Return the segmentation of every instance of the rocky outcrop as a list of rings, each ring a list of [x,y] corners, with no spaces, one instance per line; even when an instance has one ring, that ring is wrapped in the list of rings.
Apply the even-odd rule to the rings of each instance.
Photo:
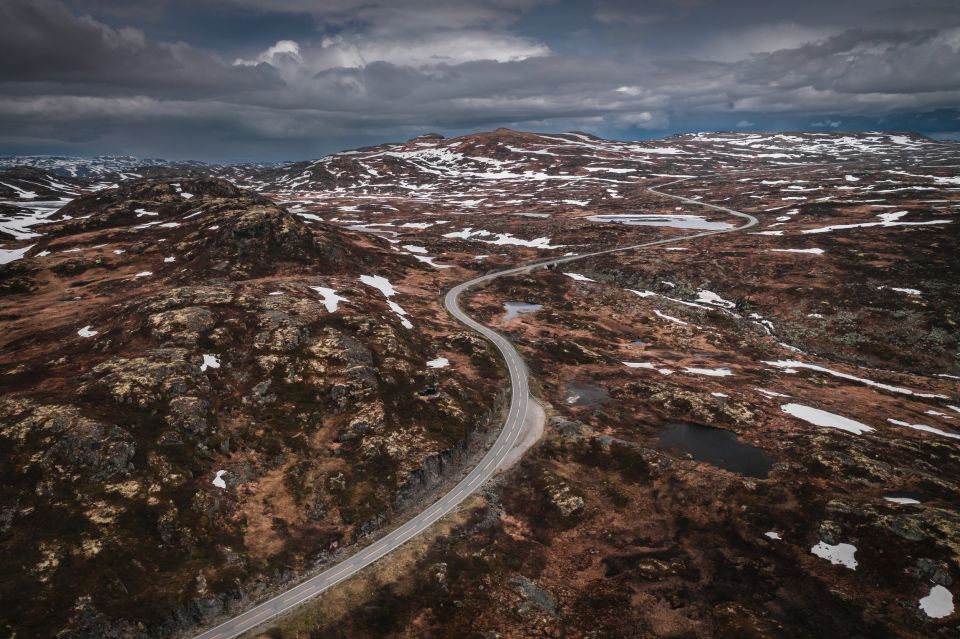
[[[169,402],[169,411],[165,418],[168,425],[194,436],[200,436],[205,434],[208,428],[208,420],[207,416],[210,411],[210,403],[206,399],[189,396],[179,396],[172,398]]]
[[[151,313],[155,313],[177,308],[182,308],[190,306],[205,306],[230,304],[234,299],[234,292],[232,287],[220,285],[200,285],[198,286],[189,286],[175,287],[165,291],[163,295],[150,300],[143,305],[143,309]]]
[[[60,475],[66,474],[79,479],[100,481],[110,479],[126,472],[136,450],[136,445],[130,433],[118,426],[101,422],[83,415],[77,408],[70,406],[37,404],[31,401],[10,398],[2,401],[0,411],[3,421],[0,438],[7,441],[8,450],[15,453],[29,445],[31,450],[40,450],[44,452],[31,458],[48,473]]]
[[[208,388],[208,383],[200,371],[200,357],[183,348],[151,349],[138,358],[116,357],[96,366],[88,376],[93,379],[80,389],[85,393],[104,392],[117,403],[135,405],[143,408],[162,400],[169,400],[186,394],[192,390]]]
[[[585,508],[585,502],[582,496],[578,495],[567,483],[558,477],[548,474],[546,478],[545,486],[545,490],[550,504],[562,517],[567,518],[580,514]]]
[[[523,601],[514,609],[519,615],[524,616],[540,611],[554,618],[557,613],[557,604],[553,594],[538,585],[523,575],[515,575],[509,579],[509,583],[521,597]]]
[[[746,405],[739,401],[716,397],[707,392],[694,391],[650,380],[630,381],[621,388],[612,390],[610,394],[614,397],[626,395],[644,397],[650,402],[672,417],[686,417],[704,424],[728,424],[734,426],[744,426],[752,423],[755,415]]]
[[[0,265],[0,295],[13,295],[29,293],[37,289],[36,276],[40,270],[30,259],[24,259]]]
[[[313,271],[331,273],[341,271],[348,263],[355,266],[373,261],[370,256],[357,253],[348,244],[318,228],[312,228],[299,218],[275,205],[243,199],[215,203],[205,208],[204,216],[216,219],[215,225],[197,230],[185,236],[176,246],[177,250],[193,268],[204,268],[232,279],[238,279],[275,273],[291,265],[310,266]]]
[[[597,352],[569,340],[549,338],[537,341],[534,347],[549,354],[558,361],[565,364],[583,364],[594,363],[604,361],[605,358]]]
[[[43,458],[43,465],[50,470],[62,469],[82,477],[98,480],[109,479],[128,470],[128,466],[136,450],[136,446],[130,433],[117,426],[103,424],[87,419],[81,419],[49,448]]]
[[[161,312],[150,316],[148,322],[154,335],[160,339],[183,345],[195,345],[198,339],[214,327],[216,323],[216,318],[213,312],[205,307],[195,306]]]
[[[111,227],[132,225],[177,218],[202,207],[224,201],[245,202],[249,205],[268,204],[270,200],[241,189],[223,180],[211,178],[195,178],[175,180],[142,180],[123,182],[117,188],[100,191],[77,198],[61,209],[57,215],[66,219],[55,232],[61,233],[83,232]]]

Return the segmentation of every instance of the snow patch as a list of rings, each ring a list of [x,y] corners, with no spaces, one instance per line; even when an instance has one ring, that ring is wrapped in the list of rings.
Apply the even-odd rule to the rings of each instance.
[[[364,275],[359,278],[362,283],[377,289],[388,299],[388,305],[395,314],[401,319],[401,323],[404,327],[409,329],[413,327],[412,323],[406,318],[408,314],[401,306],[389,298],[396,295],[396,291],[388,279],[381,276],[374,276]]]
[[[730,368],[721,368],[713,369],[689,367],[684,367],[684,370],[688,373],[699,375],[718,377],[723,377],[732,375]]]
[[[419,261],[427,264],[437,269],[441,269],[454,268],[454,265],[438,264],[434,261],[438,258],[430,256],[413,255],[414,258]]]
[[[896,425],[910,428],[916,430],[930,433],[953,439],[960,439],[960,435],[922,424],[912,424],[904,421],[888,418],[888,422]]]
[[[675,371],[665,368],[658,368],[651,363],[647,362],[632,362],[624,361],[623,364],[630,368],[640,369],[655,370],[661,374],[666,375],[671,375]]]
[[[825,411],[796,403],[789,403],[781,406],[782,411],[816,426],[838,429],[858,435],[876,430],[871,427],[848,418]]]
[[[803,253],[807,254],[811,254],[820,255],[824,253],[824,250],[820,248],[810,248],[806,249],[770,249],[771,252]]]
[[[20,259],[35,245],[31,245],[20,249],[0,249],[0,265],[9,263]]]
[[[954,611],[953,594],[946,588],[939,585],[934,585],[927,596],[920,599],[919,604],[920,608],[928,617],[937,619],[946,617],[951,615]]]
[[[762,394],[768,397],[773,398],[777,397],[784,398],[788,398],[791,396],[789,395],[777,392],[762,388],[757,387],[756,390]]]
[[[375,276],[363,275],[359,278],[362,283],[377,289],[385,296],[389,298],[397,294],[397,292],[387,278],[380,276]]]
[[[525,240],[516,237],[509,233],[495,233],[481,229],[474,230],[471,226],[459,231],[447,233],[443,235],[444,238],[453,239],[462,239],[466,240],[471,239],[489,244],[507,246],[519,246],[542,249],[554,249],[563,248],[563,245],[552,245],[550,238],[545,236],[529,240]],[[495,234],[495,239],[479,239],[493,237]]]
[[[92,329],[91,325],[88,325],[76,331],[80,337],[89,338],[95,336],[99,332]]]
[[[706,230],[722,230],[734,228],[732,223],[709,221],[702,216],[685,214],[671,215],[641,214],[610,214],[608,215],[599,215],[587,216],[586,219],[593,222],[611,222],[634,226],[648,226]]]
[[[892,287],[883,285],[877,287],[877,290],[891,290],[897,292],[915,296],[920,296],[922,293],[919,289],[907,288]]]
[[[200,367],[200,372],[205,372],[209,368],[217,369],[220,368],[220,361],[215,355],[211,354],[203,354],[203,361]]]
[[[732,301],[726,300],[715,293],[708,290],[699,290],[698,295],[697,302],[704,303],[724,308],[731,309],[735,308],[736,304]]]
[[[337,311],[339,302],[343,301],[347,301],[347,299],[338,295],[334,289],[320,286],[310,286],[309,288],[317,293],[322,297],[321,302],[329,313],[333,313]],[[283,294],[278,292],[270,294]]]
[[[835,565],[842,565],[852,570],[856,570],[858,564],[854,556],[857,549],[853,544],[840,543],[836,545],[831,545],[823,541],[821,541],[811,548],[811,553],[829,561]]]
[[[654,313],[659,317],[678,324],[683,325],[688,325],[688,323],[675,317],[668,315],[663,313],[657,309],[654,309]]]
[[[948,399],[943,395],[917,392],[912,390],[879,382],[832,370],[818,365],[810,364],[795,360],[783,360],[779,361],[764,361],[765,364],[781,368],[790,369],[794,369],[801,368],[824,373],[839,378],[857,382],[880,389],[912,396],[927,398]]]
[[[883,499],[889,502],[905,505],[917,504],[921,503],[919,500],[907,497],[894,497],[884,496]]]

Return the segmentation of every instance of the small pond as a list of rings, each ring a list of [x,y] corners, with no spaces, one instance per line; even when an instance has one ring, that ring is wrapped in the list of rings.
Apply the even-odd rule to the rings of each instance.
[[[572,405],[578,405],[587,406],[598,405],[606,403],[610,398],[607,390],[602,386],[579,380],[574,380],[567,383],[564,388],[565,394],[565,403]]]
[[[541,309],[543,305],[525,302],[507,302],[503,304],[506,312],[503,318],[504,321],[509,321],[523,314],[535,313]]]
[[[611,215],[595,215],[586,217],[589,221],[598,222],[610,222],[634,226],[646,226],[667,227],[684,229],[717,230],[731,229],[735,225],[725,222],[708,221],[703,216],[682,214],[670,215],[648,214],[613,214]]]
[[[768,454],[762,449],[739,441],[735,433],[728,431],[685,422],[668,422],[660,433],[659,444],[665,448],[689,454],[696,460],[706,462],[726,470],[743,475],[762,479],[767,478],[772,465]]]

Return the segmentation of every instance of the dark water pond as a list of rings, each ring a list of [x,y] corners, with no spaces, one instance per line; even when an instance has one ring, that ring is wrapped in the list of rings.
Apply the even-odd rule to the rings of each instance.
[[[542,308],[543,305],[525,302],[505,302],[504,305],[506,312],[503,318],[505,321],[509,321],[517,317],[522,314],[534,313]]]
[[[767,478],[772,465],[768,454],[762,449],[739,441],[735,433],[723,430],[685,422],[669,422],[660,433],[659,442],[662,447],[692,455],[695,460],[706,462],[732,472],[755,478]]]
[[[572,405],[598,405],[606,403],[609,399],[608,391],[602,386],[579,380],[574,380],[567,383],[564,388],[565,392],[565,402]]]

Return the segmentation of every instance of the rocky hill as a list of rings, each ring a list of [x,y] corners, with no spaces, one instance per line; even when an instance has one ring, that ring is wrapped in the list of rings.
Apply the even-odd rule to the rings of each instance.
[[[443,319],[417,261],[372,244],[361,234],[299,219],[269,200],[214,178],[173,181],[136,181],[78,198],[62,208],[23,257],[0,267],[2,423],[2,572],[22,575],[0,587],[4,631],[33,636],[129,636],[140,623],[146,632],[168,636],[208,619],[228,604],[329,559],[438,487],[482,443],[493,422],[500,372],[486,345]],[[426,366],[441,356],[457,365],[443,369]]]

